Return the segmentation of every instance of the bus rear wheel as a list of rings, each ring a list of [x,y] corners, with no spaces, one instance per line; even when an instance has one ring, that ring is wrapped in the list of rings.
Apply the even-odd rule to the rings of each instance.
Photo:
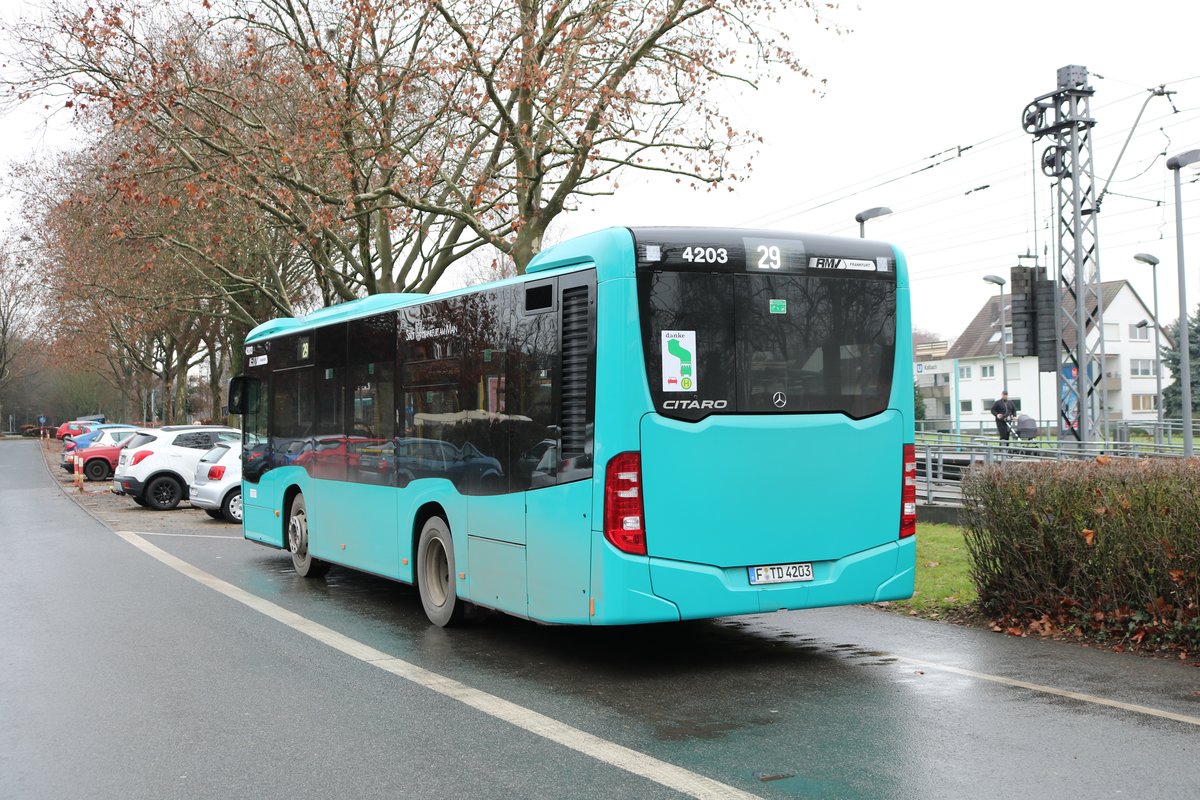
[[[450,627],[462,622],[465,611],[465,603],[457,597],[456,588],[453,542],[448,523],[440,517],[434,516],[427,521],[423,527],[418,543],[416,576],[420,596],[425,613],[431,622],[440,627]]]
[[[308,526],[305,501],[302,494],[297,494],[293,499],[289,513],[287,535],[287,547],[291,554],[294,568],[298,575],[305,578],[316,578],[326,574],[329,565],[313,557],[309,552]]]

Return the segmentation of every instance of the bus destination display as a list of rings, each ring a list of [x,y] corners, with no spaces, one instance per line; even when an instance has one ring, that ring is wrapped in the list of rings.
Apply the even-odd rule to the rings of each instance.
[[[786,237],[744,236],[737,238],[708,240],[684,238],[674,241],[667,239],[645,241],[639,249],[640,262],[652,268],[694,268],[699,271],[771,274],[832,270],[890,272],[891,258],[876,251],[830,253],[828,247],[810,248],[804,239]]]

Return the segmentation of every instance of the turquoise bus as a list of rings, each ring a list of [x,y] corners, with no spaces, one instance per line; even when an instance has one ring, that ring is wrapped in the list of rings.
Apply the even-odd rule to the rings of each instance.
[[[544,250],[518,278],[435,295],[384,294],[257,326],[245,340],[245,372],[230,383],[230,409],[243,418],[244,536],[289,553],[299,575],[318,578],[332,563],[415,585],[428,618],[440,627],[460,621],[468,603],[545,623],[606,625],[660,622],[907,598],[914,591],[915,469],[909,291],[904,256],[890,245],[872,241],[754,230],[646,227],[605,229]]]

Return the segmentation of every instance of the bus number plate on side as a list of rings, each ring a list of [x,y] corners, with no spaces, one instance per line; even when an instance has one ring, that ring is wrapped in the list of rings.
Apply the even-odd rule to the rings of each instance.
[[[814,579],[811,563],[793,563],[787,564],[748,567],[749,581],[751,585],[810,581]]]

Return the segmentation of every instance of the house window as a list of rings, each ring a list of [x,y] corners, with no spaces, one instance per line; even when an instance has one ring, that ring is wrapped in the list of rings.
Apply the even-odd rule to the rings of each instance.
[[[960,403],[960,409],[961,413],[971,413],[973,409],[973,400],[961,400]]]
[[[958,369],[958,376],[960,380],[972,380],[972,366],[960,366]]]
[[[1130,359],[1131,376],[1136,377],[1153,376],[1153,359]]]
[[[1019,360],[1010,360],[1006,367],[1007,375],[1007,380],[1010,381],[1019,380],[1021,363]]]
[[[1157,411],[1157,395],[1153,394],[1134,394],[1131,398],[1131,407],[1133,411]]]
[[[1119,323],[1104,323],[1104,340],[1107,341],[1114,342],[1119,341]]]
[[[988,378],[994,378],[996,373],[996,369],[994,365],[981,365],[980,377],[985,379]]]
[[[1129,324],[1129,339],[1132,341],[1148,341],[1150,338],[1150,330],[1149,325],[1139,328],[1137,324]]]

